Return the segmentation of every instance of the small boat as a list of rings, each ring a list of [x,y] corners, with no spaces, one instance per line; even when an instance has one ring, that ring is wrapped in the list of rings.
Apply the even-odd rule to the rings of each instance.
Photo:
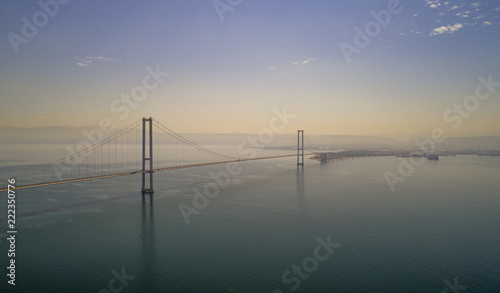
[[[427,156],[428,160],[439,160],[439,156],[436,154],[431,154]]]

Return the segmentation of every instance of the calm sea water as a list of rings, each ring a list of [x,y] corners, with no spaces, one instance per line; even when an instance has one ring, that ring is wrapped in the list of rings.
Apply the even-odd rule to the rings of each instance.
[[[199,214],[191,216],[188,226],[179,210],[179,203],[193,206],[194,188],[201,190],[214,181],[208,173],[224,170],[224,165],[155,173],[155,193],[153,198],[140,196],[140,175],[17,191],[16,287],[7,285],[6,199],[5,192],[1,200],[2,209],[0,256],[2,271],[0,292],[270,292],[359,292],[500,292],[500,157],[441,157],[438,162],[426,162],[391,192],[383,175],[385,171],[396,172],[399,161],[392,157],[350,159],[323,164],[309,159],[303,169],[297,169],[294,158],[287,158],[241,163],[242,173],[231,177],[230,183],[217,194]],[[329,253],[325,248],[319,248],[318,238],[340,244]],[[330,256],[322,261],[315,260],[315,251]],[[300,275],[294,272],[293,265],[300,266]],[[5,174],[10,167],[4,165],[0,171]]]

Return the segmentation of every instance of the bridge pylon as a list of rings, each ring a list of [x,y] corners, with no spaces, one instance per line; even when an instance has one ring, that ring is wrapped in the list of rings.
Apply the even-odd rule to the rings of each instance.
[[[297,150],[297,166],[304,166],[304,131],[302,130],[298,130]]]
[[[144,117],[142,121],[143,122],[142,145],[142,187],[141,191],[143,195],[146,194],[154,194],[153,183],[153,134],[152,119],[151,117],[147,119]],[[148,146],[149,150],[147,158],[146,155],[147,151],[146,142],[146,137],[147,132],[149,133],[148,142],[149,140]],[[146,187],[146,174],[149,174],[149,188]],[[149,170],[146,169],[146,161],[149,161]],[[147,124],[149,124],[149,131],[146,131]]]

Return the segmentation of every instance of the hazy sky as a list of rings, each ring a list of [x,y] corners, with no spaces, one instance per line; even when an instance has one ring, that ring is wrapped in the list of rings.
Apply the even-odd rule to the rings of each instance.
[[[375,25],[372,13],[387,10],[389,1],[281,0],[192,0],[134,1],[60,0],[56,10],[53,0],[40,0],[49,4],[46,13],[36,1],[5,0],[0,11],[0,126],[85,126],[98,124],[101,119],[110,118],[117,127],[126,126],[144,116],[151,116],[178,132],[242,132],[255,133],[269,125],[274,109],[286,109],[297,116],[284,132],[291,133],[302,127],[310,134],[344,134],[367,135],[426,132],[438,127],[451,134],[500,132],[500,87],[496,87],[491,97],[476,104],[470,99],[468,116],[459,127],[452,128],[458,116],[453,112],[448,113],[449,122],[443,121],[443,114],[475,93],[479,75],[500,82],[500,1],[403,1],[390,12],[382,13],[383,17],[390,15],[390,22]],[[142,99],[144,79],[149,89],[143,101],[124,103],[121,96],[132,94]],[[355,42],[356,28],[363,30],[371,29],[368,43]],[[161,82],[149,77],[148,68],[170,73],[160,77]],[[341,47],[341,42],[353,49],[349,63]],[[484,86],[479,92],[485,95],[488,91]]]

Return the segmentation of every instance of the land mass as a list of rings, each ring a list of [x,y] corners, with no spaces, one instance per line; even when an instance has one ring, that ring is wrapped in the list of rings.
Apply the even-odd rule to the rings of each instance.
[[[458,151],[458,150],[447,151],[443,150],[436,152],[429,152],[401,150],[343,150],[345,151],[331,152],[318,152],[308,159],[311,159],[321,161],[329,161],[357,157],[372,157],[385,156],[408,157],[425,157],[431,160],[435,160],[442,156],[472,155],[479,156],[500,156],[500,151],[496,150],[485,151],[465,150]]]

